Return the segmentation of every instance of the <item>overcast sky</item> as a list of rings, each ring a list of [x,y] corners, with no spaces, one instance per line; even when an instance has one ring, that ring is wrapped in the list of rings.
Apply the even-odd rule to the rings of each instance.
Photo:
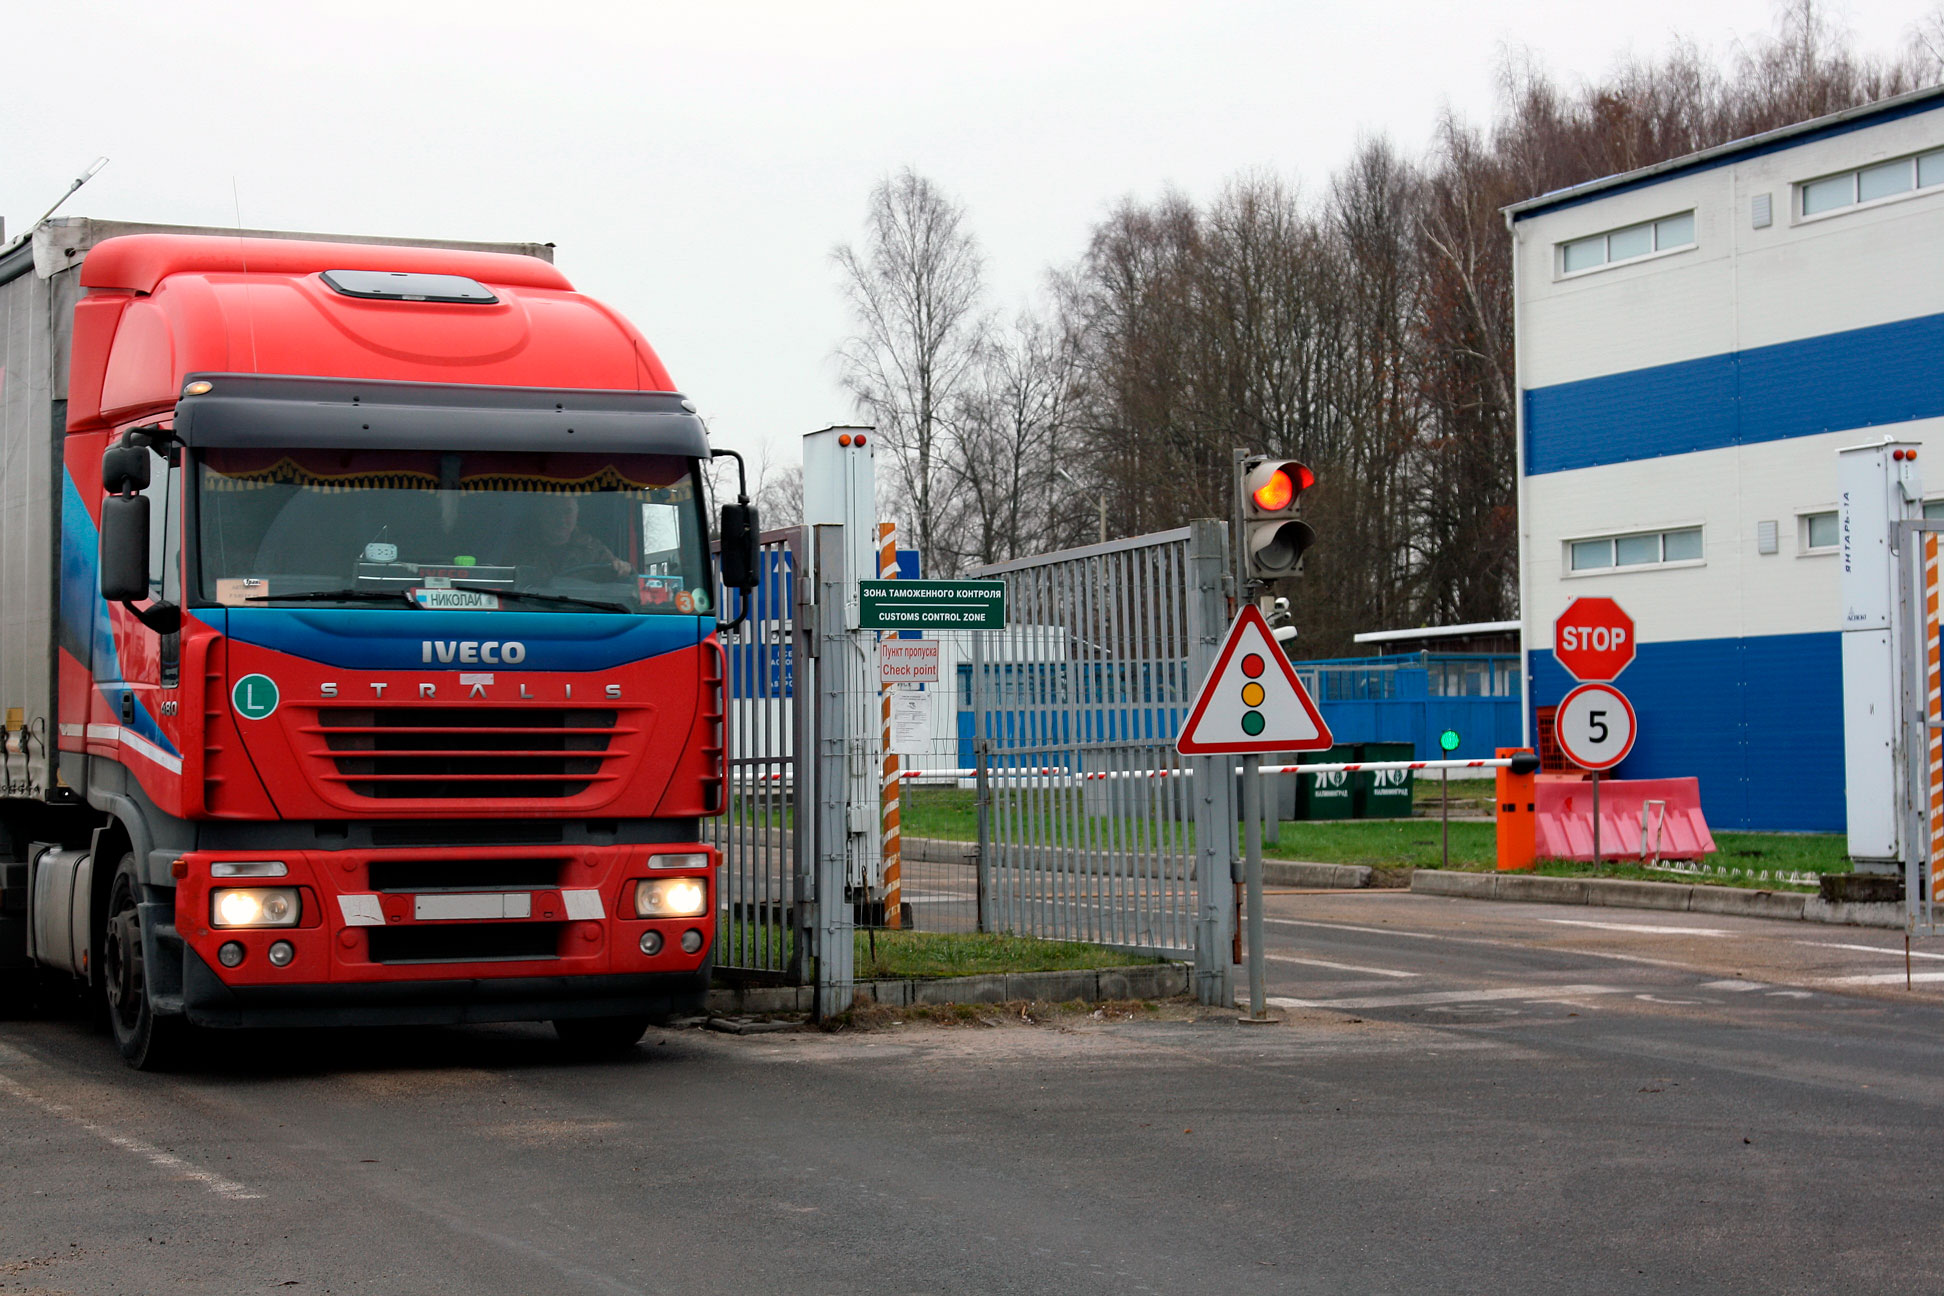
[[[1721,53],[1771,26],[1773,0],[1479,0],[985,1],[976,5],[801,0],[791,3],[623,3],[215,2],[20,4],[1,95],[7,129],[0,165],[0,216],[16,235],[98,154],[113,159],[63,214],[201,225],[241,223],[279,229],[557,243],[557,262],[578,287],[628,314],[711,422],[717,443],[793,461],[800,433],[852,417],[831,357],[848,328],[829,251],[859,235],[868,190],[885,174],[909,164],[963,201],[986,253],[994,306],[1009,313],[1036,295],[1048,267],[1070,262],[1115,199],[1176,188],[1203,199],[1239,170],[1265,167],[1314,187],[1347,157],[1359,133],[1384,134],[1417,155],[1446,105],[1480,122],[1492,113],[1494,72],[1507,48],[1524,48],[1562,79],[1595,78],[1624,55],[1660,52],[1677,32]],[[1896,49],[1922,4],[1832,0],[1863,50]]]

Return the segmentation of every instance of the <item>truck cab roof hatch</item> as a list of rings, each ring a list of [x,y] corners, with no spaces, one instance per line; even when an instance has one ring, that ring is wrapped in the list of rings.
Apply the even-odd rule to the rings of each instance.
[[[373,270],[333,269],[321,272],[322,282],[343,296],[365,299],[462,304],[496,304],[499,298],[488,288],[474,279],[460,275]]]

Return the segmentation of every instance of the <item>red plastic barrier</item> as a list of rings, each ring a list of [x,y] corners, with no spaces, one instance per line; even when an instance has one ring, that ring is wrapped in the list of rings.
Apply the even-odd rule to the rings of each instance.
[[[1717,849],[1701,810],[1697,778],[1641,780],[1602,779],[1600,786],[1601,852],[1605,859],[1646,858],[1694,859]],[[1536,852],[1539,858],[1592,860],[1592,786],[1586,778],[1540,775],[1537,784]],[[1648,801],[1664,802],[1666,807],[1648,807],[1645,841],[1642,832],[1642,809]]]

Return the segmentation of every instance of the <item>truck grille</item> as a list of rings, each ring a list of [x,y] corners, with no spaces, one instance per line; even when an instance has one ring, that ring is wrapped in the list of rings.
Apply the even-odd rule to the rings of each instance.
[[[356,796],[379,800],[489,800],[570,798],[618,776],[610,767],[622,754],[613,748],[617,719],[616,710],[536,707],[366,706],[319,710],[311,735],[319,738],[335,772],[324,775]]]

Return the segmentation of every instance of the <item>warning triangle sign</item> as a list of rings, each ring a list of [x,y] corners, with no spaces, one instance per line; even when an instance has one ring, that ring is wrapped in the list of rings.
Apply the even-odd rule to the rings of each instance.
[[[1176,744],[1183,754],[1252,754],[1328,748],[1334,742],[1330,731],[1295,674],[1256,604],[1245,604],[1229,631],[1208,677],[1203,684]]]

